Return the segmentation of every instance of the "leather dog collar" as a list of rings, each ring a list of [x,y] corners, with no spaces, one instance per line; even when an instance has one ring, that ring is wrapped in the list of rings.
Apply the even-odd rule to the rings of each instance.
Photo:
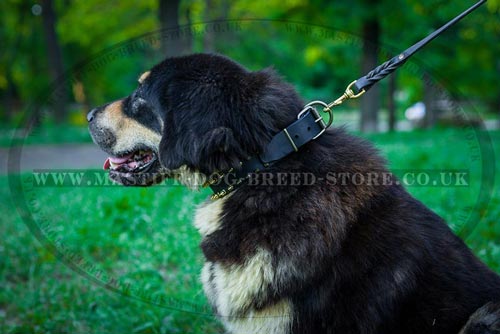
[[[331,111],[326,104],[320,101],[314,101],[305,106],[303,110],[298,114],[298,119],[274,136],[261,153],[246,160],[241,162],[239,168],[233,168],[225,172],[217,173],[211,176],[206,185],[210,187],[214,193],[211,197],[212,201],[225,196],[234,190],[250,177],[253,173],[257,173],[269,167],[294,152],[297,152],[302,146],[315,139],[325,132],[332,122],[333,116]],[[329,113],[330,118],[327,124],[313,105],[320,105],[324,107],[324,111]]]

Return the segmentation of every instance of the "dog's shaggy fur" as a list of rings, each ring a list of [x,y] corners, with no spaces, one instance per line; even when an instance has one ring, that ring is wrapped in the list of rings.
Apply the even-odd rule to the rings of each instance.
[[[499,333],[499,304],[485,304],[489,302],[500,302],[500,278],[476,258],[462,241],[452,233],[443,220],[410,195],[397,182],[335,182],[334,175],[389,175],[383,160],[367,142],[351,136],[341,129],[332,129],[287,157],[222,199],[201,204],[195,216],[195,224],[202,236],[201,248],[207,260],[201,275],[206,295],[215,312],[231,333],[385,333],[484,333]],[[275,134],[293,122],[304,104],[292,87],[283,81],[271,70],[251,72],[223,56],[198,54],[190,56],[167,59],[141,76],[139,88],[126,98],[94,110],[88,116],[93,140],[116,160],[140,149],[149,151],[147,172],[113,166],[110,177],[125,184],[152,183],[151,174],[158,171],[167,176],[182,175],[207,174],[239,167],[239,162],[259,153]],[[313,175],[317,182],[293,182],[291,175]]]

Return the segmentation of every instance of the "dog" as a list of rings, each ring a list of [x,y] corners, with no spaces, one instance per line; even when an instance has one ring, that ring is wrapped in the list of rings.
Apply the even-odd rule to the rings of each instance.
[[[231,189],[222,183],[223,192],[197,207],[194,224],[202,236],[201,249],[206,259],[201,275],[204,291],[215,313],[230,333],[316,333],[436,333],[445,334],[500,333],[500,278],[475,257],[462,240],[455,236],[442,219],[409,194],[398,182],[374,182],[370,184],[338,180],[334,175],[390,175],[385,162],[368,142],[350,135],[341,128],[333,128],[262,169],[240,179]],[[94,109],[87,116],[91,136],[96,144],[111,156],[103,163],[112,180],[127,185],[149,186],[167,178],[176,178],[191,188],[200,187],[214,175],[221,179],[230,171],[238,173],[248,161],[261,157],[275,137],[297,120],[297,115],[305,106],[294,88],[271,69],[252,71],[219,54],[195,54],[187,56],[168,58],[140,76],[138,88],[127,97]]]

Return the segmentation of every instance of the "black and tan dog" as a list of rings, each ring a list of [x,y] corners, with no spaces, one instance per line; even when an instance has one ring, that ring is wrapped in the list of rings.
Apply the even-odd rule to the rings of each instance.
[[[196,211],[195,224],[203,238],[201,247],[207,260],[202,272],[204,290],[215,311],[230,333],[384,333],[470,333],[500,333],[500,278],[477,259],[460,239],[453,234],[443,220],[410,195],[396,182],[383,183],[335,182],[323,175],[354,174],[388,174],[384,162],[369,144],[338,129],[332,129],[257,175],[265,176],[247,180],[225,197],[204,203]],[[180,176],[192,187],[199,185],[200,176],[242,167],[240,163],[261,152],[275,135],[294,121],[304,104],[292,87],[283,81],[271,70],[251,72],[223,56],[199,54],[190,56],[167,59],[141,76],[138,88],[128,97],[93,110],[87,115],[92,139],[111,156],[105,163],[111,178],[126,185],[149,185],[163,177]],[[289,175],[315,175],[315,182],[293,182]]]

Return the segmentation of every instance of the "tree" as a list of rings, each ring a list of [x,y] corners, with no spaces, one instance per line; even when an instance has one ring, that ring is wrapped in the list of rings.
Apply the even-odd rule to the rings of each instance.
[[[470,5],[469,0],[458,0],[451,6],[447,2],[431,0],[414,1],[402,0],[388,0],[349,2],[329,2],[325,0],[283,2],[279,0],[271,0],[265,3],[221,0],[146,0],[138,2],[105,2],[94,0],[70,2],[62,0],[46,0],[55,7],[57,18],[53,23],[60,50],[68,69],[77,64],[93,60],[93,56],[104,49],[160,28],[164,29],[163,51],[157,51],[161,43],[157,39],[146,49],[137,49],[99,67],[98,71],[82,71],[80,76],[72,75],[72,83],[81,88],[92,106],[121,96],[134,87],[138,75],[167,55],[183,53],[190,51],[191,40],[178,38],[189,35],[190,29],[181,27],[192,19],[196,23],[221,20],[233,20],[236,29],[220,25],[221,30],[197,30],[193,37],[196,50],[223,52],[253,69],[272,65],[299,89],[305,100],[316,99],[326,100],[337,97],[349,82],[414,43]],[[407,65],[397,71],[397,90],[403,92],[393,108],[406,108],[424,98],[423,73],[427,72],[455,96],[474,97],[474,105],[486,110],[498,112],[500,93],[497,88],[500,21],[497,14],[500,8],[500,0],[489,0],[487,4],[470,15],[414,56]],[[43,41],[47,34],[42,21],[47,20],[47,5],[42,17],[31,15],[32,3],[21,1],[0,1],[0,39],[4,46],[0,53],[0,114],[6,115],[5,110],[20,110],[31,102],[44,103],[43,93],[61,70],[52,65],[50,75],[45,64],[59,57],[48,55],[49,49]],[[390,83],[388,78],[375,86],[361,99],[363,109],[373,108],[372,112],[364,113],[364,120],[368,114],[375,128],[376,105],[390,108],[390,99],[377,100],[376,89]],[[361,35],[368,42],[364,51],[358,42]],[[234,22],[242,18],[262,18],[267,20]],[[340,107],[350,109],[358,104],[351,102]],[[351,39],[342,39],[341,32],[347,32]],[[296,30],[293,22],[303,22]],[[78,98],[67,93],[68,98]],[[371,64],[367,64],[371,53]]]
[[[395,101],[396,87],[396,73],[392,73],[388,78],[388,91],[387,98],[388,120],[388,131],[392,131],[396,130],[396,105]]]
[[[189,34],[185,33],[182,33],[179,22],[180,20],[179,14],[180,0],[159,0],[158,14],[159,14],[160,27],[162,31],[161,46],[162,54],[168,57],[180,55],[190,50],[190,41]],[[189,13],[187,16],[189,22]]]
[[[423,84],[424,88],[423,95],[423,100],[425,107],[425,113],[423,125],[424,127],[429,128],[435,125],[438,117],[437,112],[439,111],[436,109],[437,105],[437,99],[435,91],[435,87],[433,84],[433,80],[429,73],[425,72],[423,76]]]
[[[64,53],[69,68],[79,64],[95,62],[99,63],[100,54],[106,47],[110,47],[119,43],[126,43],[130,39],[148,32],[158,31],[160,25],[158,19],[155,15],[158,11],[158,0],[146,0],[138,2],[110,2],[104,3],[99,0],[74,1],[68,6],[61,6],[58,11],[58,23],[57,30],[64,49]],[[73,89],[81,90],[84,94],[85,99],[78,101],[78,94],[75,94],[75,101],[93,106],[121,97],[136,86],[138,76],[143,72],[163,58],[158,50],[160,46],[159,40],[155,40],[151,47],[146,49],[136,49],[119,57],[115,57],[113,61],[97,66],[98,70],[83,66],[77,68],[72,74]],[[89,111],[83,106],[81,107],[82,121],[86,122],[84,116]]]
[[[378,55],[380,36],[380,25],[377,17],[370,17],[363,24],[363,33],[362,37],[363,41],[362,72],[365,74],[378,66]],[[361,115],[360,130],[364,132],[376,132],[378,129],[378,112],[380,108],[380,92],[379,85],[374,85],[363,97],[361,100]]]
[[[381,0],[370,1],[366,0],[354,3],[344,2],[336,4],[336,10],[328,15],[338,17],[337,25],[346,31],[350,31],[355,35],[361,35],[362,48],[361,51],[361,58],[358,67],[359,71],[358,76],[365,75],[380,64],[379,58],[379,54],[382,49],[382,37],[383,24],[387,17],[386,12],[386,6],[390,10],[396,7],[393,0],[390,6],[386,5],[386,1]],[[371,89],[360,98],[360,130],[364,132],[374,132],[378,131],[378,116],[381,105],[380,84],[376,84],[370,88]],[[353,46],[346,45],[346,49]]]
[[[230,5],[228,0],[205,0],[205,11],[204,16],[206,22],[221,22],[226,21],[229,15]],[[207,29],[203,36],[203,52],[217,52],[219,48],[216,42],[226,38],[229,32],[226,33],[224,37],[216,35],[214,29]]]
[[[55,95],[56,98],[52,99],[52,105],[56,122],[60,123],[64,121],[65,119],[67,103],[67,90],[65,84],[60,82],[56,83],[56,80],[63,80],[64,70],[62,51],[56,31],[55,27],[56,25],[56,15],[53,6],[52,0],[42,0],[42,10],[43,24],[47,47],[46,47],[51,79],[57,86],[57,92]]]
[[[6,44],[11,43],[11,47],[0,53],[0,81],[4,81],[4,90],[0,89],[0,98],[3,100],[1,106],[5,109],[5,117],[7,121],[13,120],[16,105],[19,101],[20,97],[18,90],[13,77],[13,66],[8,66],[8,64],[13,64],[16,59],[19,59],[19,52],[22,47],[22,43],[25,36],[20,33],[13,36],[13,34],[9,35],[5,26],[4,29],[0,29],[0,39]],[[26,15],[18,15],[18,13],[27,10],[26,6],[18,4],[10,8],[2,4],[3,5],[0,11],[4,15],[9,15],[9,18],[14,21],[14,24],[19,27],[24,27]],[[3,25],[8,26],[7,17],[2,16],[0,20],[5,24]],[[4,116],[0,112],[0,119]]]

